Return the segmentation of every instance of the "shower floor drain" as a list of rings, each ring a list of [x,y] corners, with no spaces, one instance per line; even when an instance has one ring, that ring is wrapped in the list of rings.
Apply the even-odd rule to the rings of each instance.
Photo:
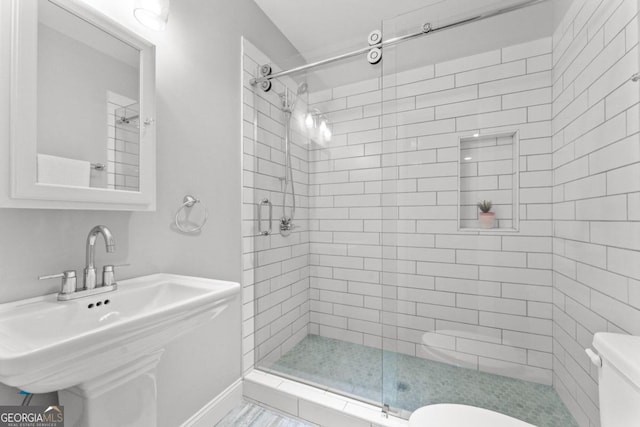
[[[400,391],[406,391],[410,389],[409,385],[403,382],[398,382],[397,385],[397,390]]]

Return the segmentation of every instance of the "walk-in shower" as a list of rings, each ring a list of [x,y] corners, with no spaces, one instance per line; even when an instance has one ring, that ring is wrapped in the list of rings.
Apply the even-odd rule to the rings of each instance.
[[[366,33],[360,49],[296,67],[262,76],[259,69],[271,60],[245,40],[245,85],[245,290],[245,370],[254,367],[378,405],[406,418],[416,408],[431,403],[463,403],[499,411],[541,426],[576,425],[553,389],[552,256],[552,172],[551,155],[552,51],[551,24],[539,25],[550,12],[549,1],[532,1],[470,14],[461,2],[444,2],[381,22],[381,42],[368,45]],[[282,219],[273,219],[274,225],[296,222],[289,236],[259,233],[258,218],[262,199],[282,201]],[[492,200],[495,228],[483,228],[476,203]],[[331,138],[324,139],[309,131],[315,116],[331,122]],[[370,65],[366,57],[371,48],[382,48],[382,61]]]

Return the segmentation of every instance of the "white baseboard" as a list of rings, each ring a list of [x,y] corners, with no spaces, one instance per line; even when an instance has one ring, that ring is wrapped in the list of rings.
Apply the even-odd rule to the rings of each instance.
[[[240,404],[243,398],[243,380],[240,378],[222,392],[182,424],[181,427],[210,427],[214,426],[230,411]]]

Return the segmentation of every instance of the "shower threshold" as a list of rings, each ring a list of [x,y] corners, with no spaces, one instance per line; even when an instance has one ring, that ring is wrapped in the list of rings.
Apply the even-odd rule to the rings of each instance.
[[[255,369],[244,376],[243,383],[243,397],[250,402],[255,402],[264,407],[271,408],[281,413],[291,415],[298,419],[320,426],[379,427],[408,427],[408,420],[392,415],[384,416],[379,405],[368,404],[360,400],[347,397],[343,394],[335,393],[324,388],[318,388],[297,380],[289,379],[285,376],[266,372],[260,369]]]
[[[454,403],[475,406],[502,413],[541,427],[577,427],[578,425],[551,386],[469,369],[429,360],[314,335],[309,335],[269,367],[259,367],[271,373],[313,385],[324,391],[334,392],[362,402],[370,403],[380,413],[381,401],[398,410],[398,415],[405,418],[413,411],[422,406],[439,403]]]

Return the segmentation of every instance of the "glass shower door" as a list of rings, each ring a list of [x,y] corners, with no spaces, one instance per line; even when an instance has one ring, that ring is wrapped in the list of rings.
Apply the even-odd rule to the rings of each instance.
[[[455,403],[487,408],[539,425],[549,425],[542,404],[563,418],[567,413],[551,386],[552,378],[551,260],[547,248],[551,247],[552,193],[551,136],[551,29],[534,27],[552,12],[546,2],[517,11],[421,36],[383,49],[384,129],[383,149],[389,151],[387,176],[395,176],[395,192],[383,198],[383,210],[398,219],[384,231],[383,289],[384,348],[383,363],[383,402],[402,417],[423,406],[440,403]],[[437,28],[478,14],[473,12],[473,1],[443,2],[382,22],[385,40],[430,28]],[[506,1],[487,6],[484,12],[507,5]],[[535,247],[534,242],[548,246]]]
[[[381,198],[388,190],[383,169],[380,65],[370,65],[363,55],[300,74],[274,79],[268,92],[245,84],[245,296],[252,298],[252,304],[245,304],[246,333],[247,355],[257,368],[377,405],[381,404],[383,328],[382,324],[383,216]],[[294,197],[291,191],[283,198],[287,168],[287,118],[291,123],[290,148],[296,206],[293,231],[283,234],[281,217],[290,215]],[[256,76],[263,57],[245,66],[245,72]],[[305,63],[316,59],[308,56]],[[272,64],[275,73],[278,64]]]

